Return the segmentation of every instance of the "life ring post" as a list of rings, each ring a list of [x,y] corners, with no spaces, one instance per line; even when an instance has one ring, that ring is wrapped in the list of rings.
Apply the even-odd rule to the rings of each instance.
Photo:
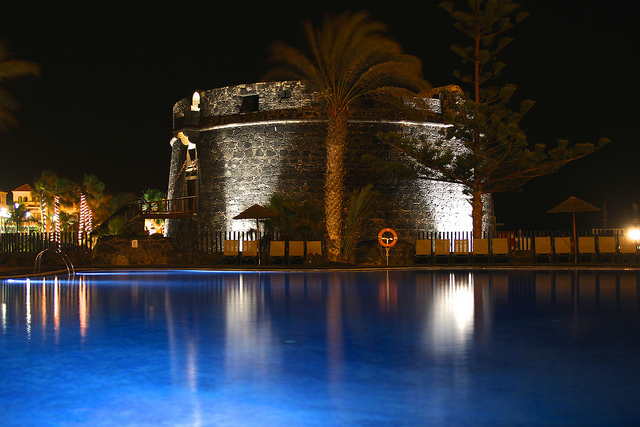
[[[378,241],[382,247],[384,247],[386,251],[387,265],[389,264],[389,249],[397,244],[398,238],[396,231],[390,228],[384,228],[379,232],[378,237]],[[386,233],[390,233],[391,237],[386,236]]]

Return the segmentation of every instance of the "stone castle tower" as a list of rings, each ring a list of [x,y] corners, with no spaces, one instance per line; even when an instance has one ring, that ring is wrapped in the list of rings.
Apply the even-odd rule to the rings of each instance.
[[[193,98],[185,98],[174,105],[171,167],[167,199],[196,195],[196,214],[193,218],[168,220],[165,233],[176,240],[185,239],[199,231],[247,231],[256,225],[251,222],[232,218],[255,203],[265,205],[274,192],[322,203],[325,165],[324,140],[327,126],[322,109],[315,105],[312,93],[308,93],[300,81],[246,84],[196,92]],[[440,119],[440,99],[428,99],[432,111],[425,117],[410,119],[405,112],[364,104],[353,110],[348,126],[348,146],[352,154],[346,162],[347,173],[346,177],[347,195],[371,182],[380,193],[374,217],[366,227],[374,237],[382,227],[393,227],[402,239],[415,239],[417,231],[467,231],[472,229],[471,206],[461,185],[433,181],[405,179],[367,169],[359,160],[361,153],[378,151],[382,155],[389,155],[376,137],[377,133],[391,131],[442,139],[443,124]]]

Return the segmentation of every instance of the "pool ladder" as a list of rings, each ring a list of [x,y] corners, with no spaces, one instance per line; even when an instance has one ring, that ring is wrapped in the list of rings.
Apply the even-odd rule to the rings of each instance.
[[[70,259],[62,250],[58,248],[54,249],[48,248],[41,251],[37,256],[35,260],[34,273],[39,273],[41,270],[41,263],[42,257],[45,252],[50,251],[57,253],[61,257],[65,264],[67,271],[68,275],[75,275],[75,270],[73,264]]]

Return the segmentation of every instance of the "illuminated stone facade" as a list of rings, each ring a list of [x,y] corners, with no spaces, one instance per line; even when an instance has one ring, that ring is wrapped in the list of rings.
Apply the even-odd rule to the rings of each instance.
[[[324,181],[326,120],[300,82],[271,82],[235,86],[199,92],[200,101],[194,111],[192,98],[183,99],[174,106],[174,134],[168,194],[169,199],[190,195],[197,195],[197,213],[194,219],[169,219],[166,234],[177,239],[184,238],[197,230],[242,231],[255,227],[255,222],[232,220],[234,216],[255,203],[266,205],[272,194],[277,193],[322,202]],[[378,132],[398,131],[407,134],[421,134],[440,139],[443,125],[438,122],[440,103],[439,99],[429,99],[433,111],[427,120],[411,120],[396,111],[367,105],[353,111],[349,126],[348,143],[352,155],[348,156],[346,184],[348,194],[372,182],[380,193],[374,218],[367,226],[368,232],[375,237],[382,226],[396,229],[401,238],[414,239],[418,230],[453,231],[471,231],[471,206],[460,185],[439,182],[402,179],[372,171],[359,162],[360,154],[375,151],[388,156],[375,136]]]

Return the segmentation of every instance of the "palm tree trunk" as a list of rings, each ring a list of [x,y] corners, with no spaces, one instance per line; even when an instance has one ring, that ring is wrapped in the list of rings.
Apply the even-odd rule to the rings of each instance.
[[[325,144],[327,152],[325,179],[325,207],[327,238],[327,253],[330,261],[342,261],[343,224],[344,196],[344,156],[346,147],[347,127],[347,115],[337,112],[328,116],[328,130]]]
[[[472,216],[473,238],[482,238],[483,213],[483,209],[482,192],[474,189],[472,193]]]

